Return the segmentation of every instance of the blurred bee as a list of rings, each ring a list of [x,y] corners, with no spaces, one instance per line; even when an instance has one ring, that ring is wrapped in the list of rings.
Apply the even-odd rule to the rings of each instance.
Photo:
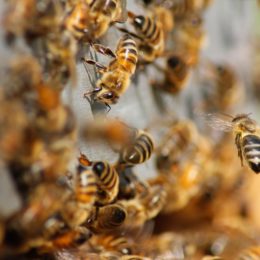
[[[204,93],[206,102],[205,106],[218,110],[229,111],[235,105],[241,101],[243,97],[243,93],[241,83],[236,75],[234,71],[229,65],[225,64],[214,64],[211,62],[206,62],[206,67],[205,78],[201,80],[213,87],[213,89],[209,89],[207,85]]]
[[[6,228],[4,236],[4,244],[9,248],[16,247],[18,251],[24,251],[28,250],[28,242],[32,239],[34,239],[40,236],[44,227],[45,223],[49,217],[53,215],[58,213],[69,196],[68,190],[64,187],[53,184],[42,183],[29,193],[26,205],[6,222]]]
[[[76,174],[73,186],[73,191],[70,199],[66,201],[62,210],[61,209],[61,214],[67,225],[71,227],[75,227],[80,225],[86,221],[90,214],[90,212],[95,203],[98,199],[97,194],[98,190],[97,181],[94,173],[90,170],[88,170],[80,165],[79,164]]]
[[[112,231],[114,231],[121,226],[124,222],[127,216],[127,213],[125,209],[119,204],[112,204],[101,207],[97,207],[93,208],[90,216],[87,220],[85,224],[87,228],[88,228],[93,232],[98,234],[99,233],[106,233]]]
[[[148,186],[139,193],[135,198],[128,200],[118,200],[118,203],[127,211],[127,215],[124,225],[123,223],[123,228],[130,229],[142,228],[145,222],[157,216],[163,207],[166,201],[166,193],[162,185],[155,184],[157,185]]]
[[[130,239],[124,236],[115,235],[111,234],[103,235],[99,235],[95,236],[90,240],[91,246],[95,248],[95,251],[97,251],[101,252],[107,250],[105,251],[113,252],[117,252],[123,255],[129,255],[133,252],[132,246],[134,246],[130,243]]]
[[[191,13],[177,24],[175,28],[172,40],[174,47],[175,52],[184,57],[186,61],[190,66],[194,66],[198,64],[201,49],[205,46],[206,42],[206,37],[205,32],[203,28],[203,19],[201,15],[197,13]]]
[[[47,80],[53,82],[59,90],[61,90],[61,86],[67,83],[68,79],[72,80],[71,81],[72,85],[76,85],[76,63],[75,58],[77,51],[77,42],[68,31],[60,28],[54,33],[50,34],[42,40],[43,47],[46,54],[43,58],[44,60],[44,67],[47,72]],[[39,56],[43,56],[40,53]]]
[[[119,40],[118,46],[117,44],[116,55],[110,49],[100,45],[94,45],[98,51],[103,53],[114,57],[107,67],[104,66],[92,60],[82,58],[84,64],[88,63],[96,66],[99,71],[100,71],[101,75],[100,79],[97,81],[93,90],[84,94],[84,98],[90,96],[93,100],[101,103],[106,104],[106,106],[117,103],[119,98],[127,89],[130,83],[130,77],[134,74],[138,58],[137,57],[138,53],[136,44],[130,35],[126,34]]]
[[[241,161],[241,165],[243,166],[243,161],[245,160],[251,170],[252,170],[256,173],[260,173],[260,154],[258,150],[259,144],[260,146],[259,128],[257,124],[254,120],[249,117],[249,114],[239,114],[234,117],[227,115],[227,116],[231,117],[231,121],[224,120],[214,115],[209,115],[208,121],[209,125],[218,130],[226,131],[227,132],[232,131],[235,136],[235,143],[238,151],[238,155]]]
[[[174,94],[178,93],[187,85],[187,81],[189,80],[191,72],[191,68],[189,64],[182,55],[175,54],[170,56],[167,60],[166,68],[165,69],[160,67],[156,65],[157,68],[164,73],[165,77],[163,82],[162,83],[154,81],[151,82],[153,86],[170,93]]]
[[[136,33],[130,32],[127,30],[122,28],[118,28],[122,31],[130,34],[138,40],[138,48],[140,60],[145,63],[150,63],[163,54],[165,47],[165,40],[164,30],[162,25],[159,20],[155,19],[152,15],[146,16],[140,15],[136,15],[128,11],[129,18],[131,19],[131,23],[135,29]]]
[[[181,161],[185,161],[185,158],[189,158],[190,154],[194,154],[194,152],[198,149],[197,144],[198,136],[198,132],[195,125],[190,121],[178,121],[174,122],[170,128],[163,137],[161,142],[156,151],[157,155],[156,162],[157,167],[161,173],[164,172],[168,174],[169,170],[173,169],[174,165],[178,165]]]
[[[4,27],[6,31],[7,35],[7,40],[12,40],[16,37],[23,36],[30,40],[35,37],[43,36],[57,29],[60,25],[61,14],[62,8],[59,4],[59,2],[50,0],[45,1],[27,0],[12,0],[8,2],[7,9],[3,21]]]
[[[152,137],[145,131],[136,129],[136,133],[135,136],[130,144],[122,148],[119,153],[119,158],[118,163],[121,164],[129,166],[137,164],[140,164],[148,160],[151,156],[154,149],[154,145]]]
[[[104,35],[107,31],[109,27],[112,23],[119,22],[125,22],[127,18],[126,11],[126,0],[110,0],[106,1],[104,0],[92,1],[90,0],[84,1],[83,0],[69,5],[73,7],[69,13],[65,21],[65,25],[68,30],[78,39],[82,39],[87,38],[88,40],[97,39]]]

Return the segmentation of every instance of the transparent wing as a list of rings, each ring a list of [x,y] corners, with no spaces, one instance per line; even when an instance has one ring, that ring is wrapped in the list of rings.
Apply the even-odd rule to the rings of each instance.
[[[219,131],[229,132],[233,130],[233,126],[234,126],[232,122],[224,119],[220,116],[216,114],[207,114],[205,117],[205,119],[208,125],[212,128]]]

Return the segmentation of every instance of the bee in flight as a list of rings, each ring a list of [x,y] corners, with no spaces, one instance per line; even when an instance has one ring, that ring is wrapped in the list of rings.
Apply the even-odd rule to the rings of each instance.
[[[235,138],[235,143],[238,151],[238,155],[241,161],[241,165],[243,166],[243,161],[245,160],[250,168],[257,174],[260,172],[260,135],[259,128],[257,124],[254,120],[249,117],[249,114],[239,114],[234,117],[227,115],[233,119],[231,121],[227,121],[220,118],[214,115],[210,115],[209,121],[209,125],[216,129],[218,129],[226,132],[233,131]]]

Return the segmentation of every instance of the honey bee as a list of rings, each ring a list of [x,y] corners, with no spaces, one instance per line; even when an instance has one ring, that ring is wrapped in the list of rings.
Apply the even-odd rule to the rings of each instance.
[[[106,105],[106,106],[117,103],[119,98],[127,89],[130,83],[130,77],[134,74],[138,58],[137,57],[137,47],[135,42],[129,34],[125,34],[120,40],[117,46],[116,54],[112,54],[114,58],[107,67],[104,66],[92,60],[82,58],[84,64],[89,63],[96,66],[101,73],[101,77],[96,83],[96,87],[91,91],[84,94],[86,98],[90,95],[93,101],[97,101]],[[96,45],[97,49],[105,53],[111,53],[108,48]]]
[[[196,66],[198,63],[201,49],[205,46],[206,42],[206,37],[205,32],[203,26],[203,19],[200,14],[196,13],[192,13],[184,17],[186,18],[182,20],[177,24],[176,24],[172,40],[175,47],[174,48],[175,52],[183,56],[190,66]]]
[[[93,208],[90,217],[89,217],[84,225],[88,228],[93,232],[98,234],[99,233],[104,233],[108,232],[113,231],[121,226],[124,222],[127,216],[127,213],[125,209],[120,205],[116,203],[117,204],[112,204],[101,207],[97,207]]]
[[[79,1],[75,3],[69,5],[73,7],[69,13],[65,21],[65,27],[73,34],[75,38],[80,39],[86,38],[89,40],[93,39],[97,39],[104,35],[107,31],[109,27],[112,23],[119,22],[125,22],[127,17],[126,12],[126,0],[112,0],[106,1],[102,0],[94,1],[88,0],[86,1]]]
[[[163,137],[159,146],[157,149],[157,154],[156,163],[158,170],[162,173],[164,172],[168,174],[169,170],[182,161],[185,161],[185,158],[191,156],[189,155],[194,153],[197,149],[198,132],[195,126],[192,122],[187,120],[188,121],[178,121],[174,122],[168,131]]]
[[[187,81],[189,80],[191,72],[191,68],[188,62],[182,55],[174,54],[167,58],[167,64],[165,69],[159,67],[159,71],[160,70],[164,73],[165,77],[164,82],[160,83],[155,82],[157,81],[152,81],[152,86],[156,87],[170,93],[174,94],[178,93],[187,85]]]
[[[207,100],[206,106],[210,106],[212,108],[216,108],[217,110],[221,109],[227,111],[240,101],[243,97],[242,87],[240,82],[233,69],[229,65],[225,64],[214,64],[208,61],[206,67],[207,65],[206,71],[207,70],[205,77],[206,82],[216,88],[213,90],[208,90],[208,85],[206,89],[210,92],[206,94],[205,100]]]
[[[7,9],[3,20],[3,24],[6,32],[7,40],[12,42],[16,37],[24,37],[28,40],[32,40],[36,37],[40,37],[44,36],[57,29],[60,25],[60,20],[62,16],[62,8],[58,1],[46,0],[48,1],[43,1],[29,0],[24,0],[20,1],[12,0],[8,2]]]
[[[258,147],[259,142],[260,142],[258,125],[254,120],[249,117],[249,114],[239,114],[233,117],[228,115],[227,116],[231,117],[231,121],[224,120],[217,116],[209,114],[208,122],[210,126],[216,129],[228,132],[232,130],[235,137],[235,142],[238,152],[238,156],[241,161],[242,167],[244,159],[251,170],[258,174],[260,171],[260,165]]]
[[[128,31],[128,30],[122,28],[118,28],[122,31],[130,34],[134,37],[138,39],[138,49],[141,61],[145,63],[150,63],[163,54],[165,47],[165,41],[164,30],[162,24],[151,15],[150,16],[136,15],[130,12],[128,12],[129,17],[134,28],[136,32],[136,34]]]
[[[71,82],[74,86],[76,82],[76,63],[75,58],[77,51],[78,46],[75,38],[70,34],[68,30],[64,30],[60,27],[58,30],[44,38],[42,43],[44,51],[47,54],[43,57],[44,63],[44,68],[47,73],[47,80],[53,82],[53,86],[54,84],[60,91],[62,85],[66,84],[69,78],[71,79]],[[40,56],[41,58],[41,54],[37,54]]]
[[[119,153],[119,158],[118,163],[122,165],[126,165],[129,166],[133,165],[140,164],[148,160],[151,156],[154,149],[154,145],[152,137],[145,131],[136,129],[136,133],[135,136],[130,144],[122,148]]]
[[[115,167],[106,162],[98,161],[93,163],[92,171],[98,176],[98,189],[99,187],[98,194],[98,198],[97,203],[103,205],[108,204],[114,201],[117,196],[119,189],[119,177]]]
[[[127,200],[118,200],[119,205],[120,205],[127,211],[127,215],[124,225],[123,223],[123,228],[134,229],[142,227],[145,222],[157,216],[163,207],[166,201],[166,193],[162,185],[155,184],[157,185],[147,186],[145,190],[144,188],[141,193],[136,196],[135,198]]]
[[[92,247],[95,247],[95,251],[97,251],[101,252],[105,250],[111,252],[117,252],[124,255],[130,255],[132,252],[132,245],[127,237],[123,236],[116,235],[112,235],[108,234],[104,235],[100,234],[100,235],[95,236],[91,239],[90,244],[91,242]]]

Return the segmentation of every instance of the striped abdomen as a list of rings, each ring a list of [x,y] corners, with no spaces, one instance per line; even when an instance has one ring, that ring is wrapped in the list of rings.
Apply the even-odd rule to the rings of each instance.
[[[260,138],[256,135],[247,135],[243,137],[242,142],[242,147],[244,159],[245,159],[250,167],[255,173],[259,173],[260,171]]]
[[[112,205],[108,205],[101,207],[99,207],[96,214],[95,219],[88,221],[88,225],[87,227],[91,230],[96,233],[101,233],[113,230],[121,225],[122,225],[125,220],[127,214],[125,210],[120,206],[116,204],[110,204]]]
[[[256,260],[260,259],[260,247],[258,246],[252,246],[254,247],[250,247],[244,250],[243,251],[243,252],[239,254],[239,258],[237,259],[244,260]]]
[[[155,47],[157,47],[157,45],[162,45],[164,42],[164,37],[162,28],[160,24],[153,18],[152,17],[139,15],[140,16],[135,16],[133,20],[133,24],[136,30],[140,35],[142,37],[143,37],[146,42]]]
[[[107,204],[112,202],[117,196],[119,189],[119,177],[115,167],[106,162],[100,162],[95,162],[93,166],[93,172],[97,175],[98,179],[98,203],[101,204]]]
[[[92,171],[91,170],[87,170],[83,167],[79,165],[76,178],[75,185],[75,196],[77,201],[83,204],[90,205],[94,204],[97,194],[97,183],[96,178]]]
[[[117,60],[118,64],[125,70],[132,75],[135,72],[136,66],[138,59],[138,53],[136,43],[130,35],[126,34],[120,39],[120,40],[116,50]]]
[[[133,143],[131,145],[127,146],[121,150],[120,154],[119,163],[130,165],[133,165],[142,163],[149,159],[154,149],[154,146],[153,141],[150,135],[143,131],[140,131]]]

